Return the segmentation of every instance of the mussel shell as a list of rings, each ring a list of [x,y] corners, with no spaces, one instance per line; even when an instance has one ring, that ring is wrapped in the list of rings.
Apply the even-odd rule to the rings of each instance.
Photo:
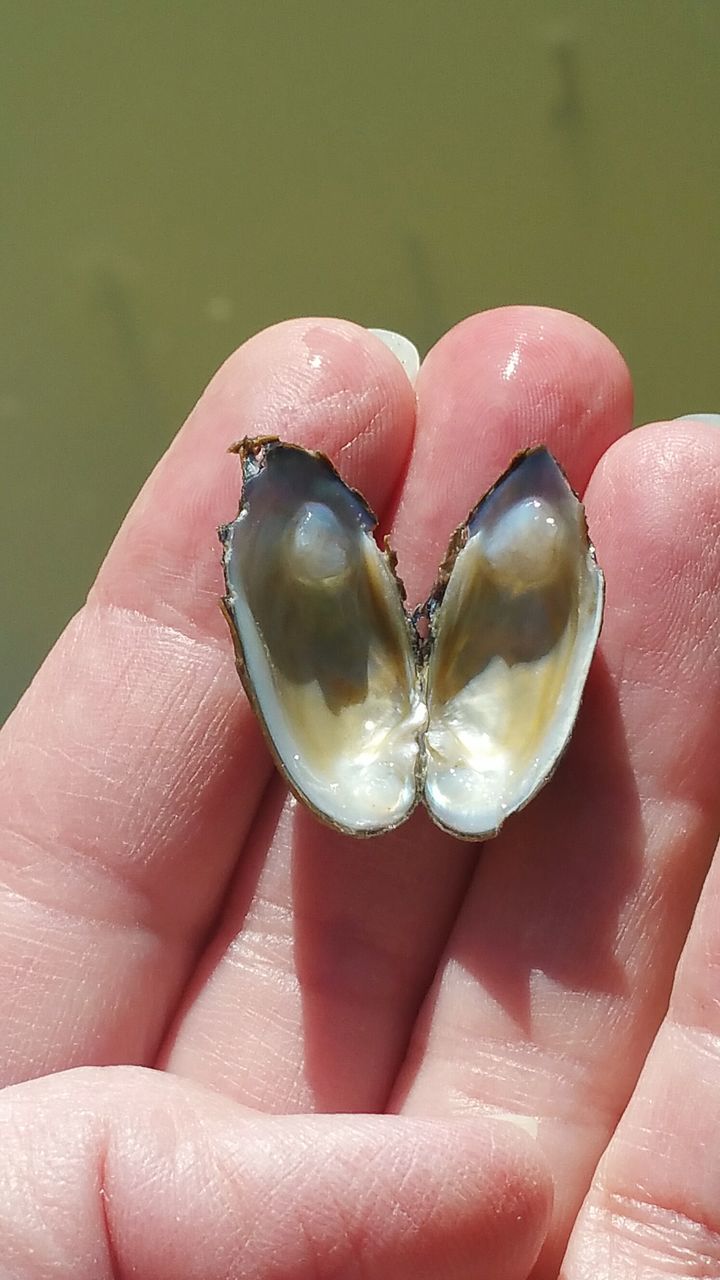
[[[583,507],[553,456],[542,446],[519,455],[455,533],[437,583],[426,604],[409,619],[392,552],[379,548],[372,534],[377,520],[361,496],[345,484],[325,456],[270,438],[240,442],[244,487],[238,518],[220,530],[226,585],[224,608],[233,634],[239,671],[279,766],[294,791],[326,822],[352,835],[372,835],[399,825],[421,798],[436,823],[464,839],[483,839],[496,834],[506,817],[527,803],[550,777],[571,735],[602,621],[604,583],[588,534]]]
[[[507,816],[523,807],[549,779],[571,735],[602,621],[604,581],[589,540],[583,507],[551,453],[542,447],[520,455],[473,511],[457,534],[429,608],[432,638],[427,678],[428,730],[425,736],[425,803],[439,825],[469,839],[495,835]]]
[[[226,583],[225,609],[234,633],[240,672],[281,768],[294,790],[313,810],[339,829],[355,834],[373,834],[402,822],[416,803],[420,732],[424,725],[424,705],[416,693],[414,639],[394,571],[394,558],[380,550],[371,534],[377,519],[362,498],[343,482],[325,456],[272,440],[246,441],[240,446],[244,467],[243,499],[237,520],[221,529]]]

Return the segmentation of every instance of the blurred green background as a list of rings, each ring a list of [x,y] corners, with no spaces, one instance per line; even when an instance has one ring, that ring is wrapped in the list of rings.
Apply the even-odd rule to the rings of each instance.
[[[717,322],[720,300],[720,3],[716,0],[247,0],[30,1],[3,5],[0,80],[2,338],[0,345],[2,628],[0,655],[0,718],[8,712],[67,618],[78,607],[117,525],[143,478],[224,356],[254,330],[291,314],[330,313],[405,331],[424,349],[456,320],[477,309],[522,300],[577,310],[607,332],[623,350],[636,378],[639,420],[697,410],[720,411]]]

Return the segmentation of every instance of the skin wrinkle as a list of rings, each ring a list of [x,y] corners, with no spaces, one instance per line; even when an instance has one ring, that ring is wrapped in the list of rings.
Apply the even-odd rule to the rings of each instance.
[[[76,1176],[75,1150],[71,1152],[67,1165],[52,1148],[41,1157],[32,1139],[27,1108],[21,1104],[17,1109],[3,1105],[0,1123],[0,1147],[4,1153],[9,1147],[17,1153],[15,1169],[6,1160],[0,1161],[0,1237],[2,1241],[2,1263],[18,1264],[24,1268],[7,1274],[23,1276],[36,1274],[29,1269],[67,1261],[68,1227],[64,1216],[57,1212]],[[77,1245],[85,1260],[85,1239],[86,1205],[79,1209],[77,1225]],[[79,1112],[76,1118],[79,1124],[81,1149],[85,1144],[88,1130],[94,1128],[85,1113]]]
[[[280,423],[291,414],[294,428],[303,428],[319,419],[335,416],[341,417],[351,425],[350,430],[355,432],[349,443],[360,438],[364,434],[363,415],[367,405],[377,398],[379,392],[383,393],[387,390],[376,376],[374,381],[355,388],[342,387],[312,398],[305,404],[298,404],[298,394],[307,395],[306,378],[289,379],[287,369],[280,369],[266,391],[265,412],[255,416],[253,420],[253,433],[257,435],[278,434]],[[385,395],[371,421],[375,420],[393,406],[393,401]],[[302,433],[294,430],[295,439],[299,438]],[[358,348],[353,344],[353,355]],[[355,431],[355,425],[359,423],[359,429]]]
[[[137,932],[150,934],[162,942],[178,941],[166,936],[160,937],[155,930],[143,923],[135,910],[129,911],[126,917],[118,919],[115,914],[88,909],[84,902],[82,908],[43,899],[39,893],[32,894],[28,888],[12,887],[3,880],[0,884],[0,904],[7,904],[13,913],[16,906],[21,903],[32,909],[38,909],[52,919],[55,924],[67,924],[74,929],[79,923],[102,932],[106,930],[121,933]],[[83,883],[83,898],[87,890],[87,883]]]
[[[153,1060],[157,1066],[166,1069],[169,1049],[168,1041],[173,1034],[173,1030],[180,1016],[193,980],[193,973],[189,971],[182,985],[178,987],[175,999],[169,1003],[164,1021],[158,1033],[156,1054]],[[198,936],[195,954],[196,965],[200,965],[220,927],[226,911],[226,897],[235,876],[231,875],[225,887],[225,892],[219,895],[215,911],[207,921],[205,930]],[[272,772],[259,794],[255,814],[261,807],[267,793],[273,782]]]
[[[648,1059],[642,1080],[613,1141],[571,1244],[566,1280],[595,1276],[598,1269],[589,1270],[593,1257],[616,1257],[624,1239],[628,1238],[628,1264],[638,1268],[646,1254],[683,1262],[682,1275],[708,1277],[720,1274],[720,1232],[717,1214],[717,1174],[715,1109],[720,1051],[714,1020],[703,1026],[703,1010],[693,991],[693,966],[698,964],[715,875],[713,868],[677,975],[671,1008]],[[712,973],[703,965],[701,981],[711,993],[715,988]],[[607,1210],[617,1204],[621,1209],[613,1218]],[[614,1279],[615,1269],[607,1274]]]
[[[602,1081],[592,1079],[592,1068],[588,1061],[560,1050],[547,1050],[531,1044],[515,1044],[485,1036],[481,1047],[468,1041],[464,1060],[456,1045],[447,1055],[448,1076],[453,1079],[452,1097],[465,1111],[478,1106],[478,1089],[472,1082],[481,1080],[485,1096],[481,1106],[527,1114],[529,1098],[533,1105],[530,1113],[539,1119],[564,1120],[579,1126],[594,1129],[614,1124],[616,1117],[616,1102],[607,1093]],[[489,1098],[494,1081],[497,1087],[497,1097]],[[465,1077],[466,1085],[464,1089],[457,1075]],[[536,1087],[544,1081],[544,1090]],[[566,1092],[558,1087],[565,1084]]]
[[[69,1064],[99,1063],[103,1064],[112,1059],[108,1049],[107,1036],[103,1027],[88,1028],[82,1005],[83,994],[89,999],[97,998],[98,992],[91,981],[83,980],[73,985],[72,990],[48,991],[45,1000],[41,992],[29,1014],[30,1018],[47,1011],[48,1016],[61,1016],[67,1050],[63,1061]],[[165,993],[162,989],[153,993],[152,1001],[146,1000],[146,982],[137,980],[134,991],[127,991],[117,996],[105,995],[105,1010],[108,1017],[133,1024],[138,1000],[156,1006]],[[150,1030],[140,1027],[135,1045],[128,1043],[124,1061],[141,1064],[153,1062],[156,1046]],[[16,1048],[11,1040],[8,1045],[4,1067],[6,1077],[12,1080],[27,1078],[27,1072],[21,1073],[23,1043],[19,1043]],[[34,1077],[57,1069],[57,1059],[52,1044],[45,1060],[39,1056],[33,1064]]]
[[[358,1258],[361,1269],[367,1264],[366,1221],[373,1224],[372,1242],[375,1256],[382,1255],[384,1242],[377,1232],[377,1209],[383,1210],[391,1185],[394,1210],[391,1226],[400,1221],[409,1225],[414,1235],[425,1226],[431,1229],[436,1205],[444,1200],[444,1190],[435,1186],[418,1204],[425,1212],[417,1212],[415,1186],[422,1177],[422,1165],[417,1166],[413,1158],[395,1162],[393,1170],[388,1167],[385,1143],[377,1142],[363,1149],[362,1167],[365,1190],[360,1204],[333,1191],[356,1177],[359,1166],[354,1155],[349,1161],[342,1157],[342,1148],[333,1143],[337,1151],[328,1157],[334,1161],[341,1156],[333,1181],[325,1186],[322,1212],[310,1222],[305,1220],[304,1211],[291,1224],[294,1231],[299,1229],[306,1246],[304,1261],[319,1267],[318,1276],[356,1275],[346,1267]],[[273,1229],[273,1219],[281,1221],[288,1190],[299,1180],[312,1192],[313,1174],[302,1150],[295,1160],[285,1146],[272,1157],[271,1190],[263,1205],[262,1218],[249,1219],[247,1234],[265,1238]],[[220,1166],[223,1187],[238,1185],[242,1202],[243,1173],[236,1168],[231,1153],[228,1163],[221,1159]],[[454,1179],[451,1194],[457,1205],[466,1203],[471,1210],[475,1197],[459,1197],[454,1193],[459,1182]],[[235,1203],[229,1199],[224,1208],[224,1213],[234,1216]],[[486,1160],[492,1161],[493,1144],[489,1142]],[[335,1236],[335,1246],[329,1249],[327,1244]],[[378,1171],[377,1180],[372,1176],[375,1164]],[[412,1213],[404,1204],[413,1202]],[[378,1274],[374,1269],[367,1272],[368,1276]],[[296,1198],[304,1203],[302,1191]],[[343,1126],[348,1133],[348,1124],[344,1119]]]
[[[311,1280],[327,1280],[335,1274],[347,1276],[349,1280],[372,1280],[372,1274],[366,1264],[366,1244],[363,1232],[359,1227],[357,1217],[350,1206],[346,1207],[340,1195],[333,1195],[333,1188],[329,1188],[324,1215],[336,1222],[332,1251],[328,1251],[323,1232],[320,1237],[303,1215],[297,1216],[310,1261]],[[373,1166],[371,1157],[367,1166]],[[400,1194],[402,1188],[398,1188],[396,1194]],[[368,1213],[372,1218],[372,1211],[368,1208]]]
[[[292,981],[294,988],[297,984],[296,975],[284,972],[283,961],[288,940],[292,938],[292,914],[278,906],[271,914],[271,918],[260,924],[249,923],[244,926],[241,933],[232,938],[223,953],[222,960],[241,969],[246,963],[255,970],[272,974],[274,981]]]
[[[115,1242],[112,1221],[112,1212],[108,1187],[107,1171],[109,1135],[104,1131],[100,1141],[98,1156],[97,1192],[99,1201],[100,1221],[107,1257],[109,1280],[124,1280],[120,1266],[120,1262]]]
[[[398,998],[410,985],[411,969],[408,955],[404,957],[395,944],[378,948],[378,941],[362,937],[359,929],[342,922],[332,926],[332,933],[341,936],[343,948],[354,952],[351,968],[357,975],[354,991],[337,973],[334,964],[327,964],[321,973],[304,972],[302,989],[296,975],[284,974],[282,962],[283,945],[292,935],[296,922],[291,911],[274,902],[272,909],[278,921],[288,927],[278,935],[269,933],[267,919],[263,931],[245,928],[236,941],[232,942],[224,958],[242,969],[244,974],[254,971],[272,979],[273,989],[293,993],[293,998],[319,996],[324,1000],[350,999],[361,1006],[372,1004],[376,987],[397,988]],[[269,899],[262,898],[263,912],[267,907]],[[278,1012],[274,1010],[273,1025],[277,1025]],[[330,944],[328,953],[333,954],[336,948]],[[322,939],[322,928],[314,932]],[[368,985],[367,977],[374,974],[372,982]],[[287,1017],[288,1024],[292,1025],[293,1017]],[[237,958],[232,957],[236,949],[238,953]],[[332,991],[337,982],[337,992]]]
[[[283,955],[278,949],[278,939],[258,929],[247,931],[243,930],[243,938],[247,944],[241,954],[235,954],[232,946],[223,955],[223,960],[244,972],[248,971],[265,979],[270,979],[269,985],[289,995],[297,996],[300,988],[296,973],[288,973],[283,963]]]
[[[720,1032],[712,1031],[710,1024],[720,1025],[720,958],[713,947],[707,947],[702,958],[702,978],[699,982],[692,974],[687,980],[689,995],[685,1000],[689,1008],[696,1016],[692,1019],[689,1012],[683,1018],[676,1012],[675,999],[670,1000],[670,1013],[674,1025],[682,1029],[701,1032],[705,1029],[710,1036],[720,1036]]]
[[[708,1058],[714,1068],[720,1066],[720,1032],[715,1032],[697,1022],[680,1020],[673,1010],[671,1001],[667,1024],[673,1031],[677,1032],[680,1038],[685,1040],[693,1050]]]
[[[72,660],[75,649],[83,647],[86,629],[92,629],[99,618],[101,625],[105,616],[115,623],[126,619],[133,624],[130,634],[146,634],[146,623],[152,624],[153,652],[157,654],[166,647],[163,642],[164,637],[168,637],[171,643],[167,646],[167,652],[178,658],[179,671],[188,671],[197,667],[196,654],[204,651],[217,667],[227,669],[227,651],[223,653],[220,644],[211,637],[201,640],[195,635],[185,633],[161,620],[157,620],[138,610],[129,610],[102,604],[91,606],[86,605],[71,621],[61,640],[69,652],[62,655],[65,661]],[[123,637],[124,652],[122,666],[113,670],[114,683],[125,687],[126,692],[131,694],[136,687],[129,677],[134,674],[136,661],[135,647],[130,645],[127,638]],[[117,662],[117,650],[113,655],[113,662]],[[181,641],[178,649],[175,641]]]
[[[346,443],[339,449],[339,455],[342,456],[361,444],[366,449],[369,444],[373,442],[377,432],[377,426],[387,412],[386,406],[381,406],[373,413],[362,428],[350,437]]]
[[[715,1266],[720,1275],[720,1232],[706,1222],[683,1213],[670,1206],[636,1197],[613,1193],[607,1195],[607,1204],[591,1206],[594,1221],[606,1218],[609,1239],[626,1236],[634,1248],[638,1246],[658,1261],[664,1259],[672,1263],[687,1262],[694,1268],[682,1273],[691,1276],[700,1274],[695,1268],[697,1261]]]
[[[337,451],[338,455],[345,454],[357,447],[364,446],[374,440],[378,423],[388,416],[388,411],[391,406],[389,401],[382,401],[369,417],[363,415],[366,406],[377,398],[378,385],[357,394],[349,402],[346,392],[334,393],[312,404],[302,411],[295,410],[293,414],[293,440],[302,440],[306,428],[315,425],[318,419],[326,416],[329,411],[338,417],[342,417],[349,425],[349,436]],[[263,435],[265,431],[258,429],[256,434]]]
[[[107,600],[95,599],[92,589],[87,602],[71,622],[69,626],[79,619],[96,615],[102,619],[104,615],[114,620],[127,618],[135,629],[137,624],[151,623],[156,633],[165,634],[169,640],[176,639],[191,646],[190,652],[195,653],[197,647],[208,650],[215,656],[221,655],[224,661],[227,656],[227,646],[210,633],[204,633],[187,617],[188,628],[184,628],[170,623],[161,616],[156,616],[143,609],[132,608],[126,605],[117,605]],[[193,663],[195,659],[190,659],[189,666]]]
[[[108,1037],[104,1027],[96,1025],[89,1026],[82,1004],[83,995],[87,989],[88,999],[92,1000],[103,994],[103,1011],[109,1019],[116,1018],[121,1022],[133,1024],[138,1001],[142,999],[147,1005],[146,981],[137,981],[134,990],[126,992],[122,997],[113,998],[101,993],[92,982],[83,979],[72,983],[72,991],[68,992],[68,983],[56,984],[58,991],[35,992],[32,1005],[28,1007],[25,1016],[27,1025],[33,1026],[40,1016],[62,1020],[64,1050],[62,1067],[78,1064],[106,1063],[115,1059],[108,1049]],[[51,1041],[45,1054],[37,1053],[29,1071],[27,1065],[27,1052],[22,1032],[13,1027],[6,1038],[3,1066],[4,1079],[12,1083],[59,1070],[56,1046]],[[148,1063],[154,1060],[156,1045],[146,1031],[141,1030],[134,1045],[128,1041],[124,1058],[125,1062]],[[24,1011],[15,1004],[11,1009],[16,1022],[21,1020]],[[157,996],[154,992],[153,1004]]]
[[[82,922],[115,930],[151,933],[162,943],[173,945],[188,938],[186,921],[169,916],[161,920],[157,915],[150,893],[128,873],[128,863],[119,868],[92,856],[86,848],[73,849],[67,843],[61,848],[49,841],[37,841],[7,822],[3,830],[36,853],[40,853],[43,864],[61,857],[64,877],[56,882],[51,894],[56,895],[59,890],[70,899],[76,897],[76,907],[36,892],[32,894],[20,884],[27,884],[27,865],[17,868],[23,880],[13,884],[6,876],[0,883],[0,894],[4,888],[11,897],[39,907],[53,916],[58,916],[75,924]],[[87,896],[94,889],[95,906]],[[69,884],[66,878],[69,872],[74,876],[73,882]],[[95,875],[94,886],[89,876],[92,871]],[[108,904],[105,909],[100,909],[103,902]],[[3,865],[9,866],[6,857]]]
[[[155,886],[142,883],[147,873],[147,861],[149,854],[157,863],[157,833],[161,830],[164,843],[168,846],[172,842],[174,826],[186,826],[192,821],[193,809],[198,813],[198,798],[188,807],[188,798],[192,798],[191,783],[193,778],[202,776],[198,768],[182,777],[183,799],[179,805],[173,805],[173,794],[177,795],[177,782],[173,781],[160,810],[153,812],[148,826],[132,832],[132,843],[124,846],[136,856],[117,859],[117,839],[128,841],[122,830],[115,829],[115,858],[108,860],[98,848],[98,838],[91,829],[81,847],[73,848],[67,841],[62,844],[49,839],[44,842],[45,854],[42,864],[59,857],[65,861],[64,872],[74,863],[84,889],[88,887],[87,874],[89,865],[95,866],[101,878],[107,879],[113,892],[109,895],[116,906],[131,894],[129,915],[148,916],[155,909],[151,898]],[[202,754],[202,743],[217,736],[217,724],[234,713],[232,707],[223,707],[225,676],[219,667],[210,676],[202,697],[191,709],[184,731],[188,742],[193,744],[193,754]],[[137,774],[139,790],[135,796],[134,812],[142,815],[149,808],[141,803],[152,776],[152,786],[157,784],[156,772],[152,769]],[[38,845],[37,833],[31,828],[20,833],[28,846]],[[204,763],[205,785],[213,783],[213,769],[208,767],[211,756]],[[163,706],[162,723],[172,714],[172,699],[177,700],[179,693],[174,691],[170,705]],[[106,795],[113,806],[116,802],[114,791],[110,790],[101,796],[104,813]],[[57,882],[57,888],[67,889],[63,876]],[[213,717],[208,720],[206,710],[209,706]],[[145,900],[144,911],[139,911],[140,903]],[[159,775],[162,779],[164,767],[161,763]],[[218,710],[211,709],[215,700]],[[153,732],[160,734],[162,725]],[[220,749],[224,734],[219,736]],[[144,848],[148,851],[146,856],[141,856]],[[80,768],[85,767],[80,755]],[[219,754],[217,745],[212,754]],[[16,823],[8,823],[8,830]]]

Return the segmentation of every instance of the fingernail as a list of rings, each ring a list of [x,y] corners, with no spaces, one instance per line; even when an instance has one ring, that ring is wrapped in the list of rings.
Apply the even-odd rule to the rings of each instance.
[[[529,1134],[534,1139],[538,1139],[539,1129],[539,1122],[537,1117],[533,1116],[507,1112],[493,1109],[491,1113],[493,1117],[499,1120],[510,1123]]]
[[[693,420],[720,427],[720,414],[706,413],[693,413],[681,415],[675,420]]]
[[[414,386],[421,362],[419,352],[413,343],[406,337],[396,332],[380,328],[370,328],[369,331],[381,340],[396,357],[404,369],[412,385]]]

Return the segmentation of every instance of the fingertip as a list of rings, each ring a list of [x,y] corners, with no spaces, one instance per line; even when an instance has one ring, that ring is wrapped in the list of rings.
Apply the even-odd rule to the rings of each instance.
[[[506,467],[512,453],[532,445],[547,444],[559,459],[575,488],[582,492],[597,461],[609,444],[631,426],[633,396],[630,372],[617,347],[604,333],[578,315],[547,307],[517,305],[498,308],[470,316],[449,330],[427,355],[419,375],[418,395],[451,402],[454,412],[447,415],[448,443],[453,429],[464,439],[478,433],[488,455],[487,485]]]
[[[720,433],[711,425],[693,421],[675,420],[644,425],[611,446],[594,471],[585,499],[589,527],[601,565],[605,568],[610,614],[617,608],[627,614],[633,604],[639,610],[641,600],[647,600],[645,638],[650,641],[649,618],[665,636],[673,623],[677,627],[680,651],[686,647],[684,637],[691,635],[690,610],[696,598],[711,599],[720,546],[716,532],[720,526],[720,488],[716,482],[720,466]]]
[[[538,1241],[538,1251],[551,1219],[554,1197],[554,1185],[547,1160],[536,1138],[538,1127],[534,1117],[524,1117],[526,1123],[519,1123],[517,1116],[499,1116],[456,1117],[447,1121],[452,1140],[460,1151],[465,1143],[465,1159],[476,1177],[495,1177],[503,1184],[502,1212],[522,1223],[528,1234]]]
[[[477,1275],[477,1258],[482,1258],[484,1280],[525,1280],[542,1248],[552,1214],[553,1184],[546,1160],[536,1142],[514,1125],[480,1116],[446,1118],[384,1117],[384,1150],[392,1177],[388,1179],[380,1164],[376,1166],[385,1182],[381,1205],[393,1204],[394,1214],[413,1228],[395,1241],[396,1258],[386,1274],[394,1276],[442,1276],[444,1280],[469,1280]],[[378,1231],[369,1218],[365,1229],[375,1237]]]
[[[629,429],[632,421],[632,387],[624,359],[606,336],[578,317],[546,308],[515,306],[474,315],[452,328],[432,349],[421,366],[416,387],[418,404],[415,440],[391,541],[398,552],[400,570],[412,601],[421,600],[432,583],[452,533],[517,453],[531,445],[544,444],[556,455],[577,492],[582,492],[597,462],[609,444]]]
[[[89,599],[122,606],[178,627],[225,640],[225,629],[217,605],[222,586],[216,529],[237,513],[241,484],[237,459],[228,455],[228,446],[243,436],[271,435],[329,454],[349,483],[361,490],[375,510],[381,513],[402,474],[413,437],[416,400],[407,376],[394,354],[368,330],[344,320],[307,318],[282,322],[260,332],[234,351],[217,371],[130,512],[108,556]]]
[[[668,567],[658,554],[661,545],[678,555],[684,555],[688,542],[717,528],[720,517],[720,490],[717,479],[720,462],[720,434],[714,425],[695,419],[678,419],[644,425],[613,444],[598,463],[589,485],[586,501],[591,520],[596,510],[598,519],[607,518],[609,509],[623,508],[623,540],[636,546],[638,560],[653,559],[666,571]]]
[[[715,710],[719,693],[717,654],[720,643],[717,585],[720,574],[720,488],[716,482],[720,467],[720,434],[714,426],[693,421],[668,421],[640,427],[610,448],[594,472],[586,496],[588,525],[606,581],[606,611],[600,646],[619,693],[625,719],[634,729],[633,767],[638,786],[652,786],[653,794],[663,799],[665,838],[669,838],[675,819],[680,823],[676,835],[686,847],[682,876],[693,894],[696,884],[693,860],[702,871],[709,841],[714,844],[717,803],[717,718]]]
[[[401,362],[390,346],[373,331],[341,318],[309,317],[282,321],[259,331],[229,355],[208,384],[195,410],[201,409],[201,429],[213,431],[228,418],[231,433],[237,420],[243,434],[276,435],[309,448],[321,449],[332,457],[368,429],[388,427],[388,448],[409,447],[414,421],[414,398]],[[205,418],[206,406],[212,406],[212,413]]]

